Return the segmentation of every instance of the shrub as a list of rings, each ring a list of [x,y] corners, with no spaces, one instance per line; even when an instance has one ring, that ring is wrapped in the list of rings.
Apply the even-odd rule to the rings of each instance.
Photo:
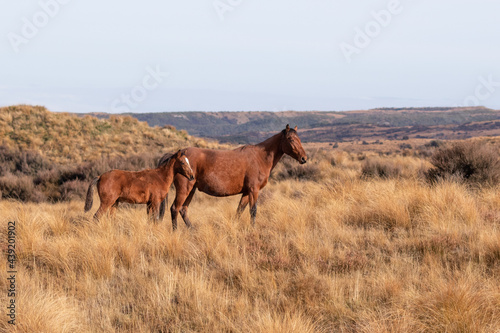
[[[314,164],[309,161],[306,165],[301,165],[296,161],[288,157],[284,157],[281,162],[280,162],[271,176],[274,179],[279,181],[287,179],[306,180],[317,181],[321,179],[321,173],[320,169],[318,165]]]
[[[10,198],[23,201],[30,201],[34,202],[49,201],[53,202],[70,200],[84,197],[89,183],[93,178],[111,169],[120,169],[136,171],[143,169],[156,167],[158,156],[148,153],[138,154],[125,157],[103,158],[97,161],[92,162],[74,163],[63,165],[51,162],[36,152],[30,151],[19,151],[6,146],[0,146],[0,184],[1,198]]]
[[[444,144],[444,142],[440,140],[433,140],[431,141],[424,146],[428,147],[432,147],[435,148],[442,147]]]
[[[401,173],[401,166],[396,165],[392,162],[377,158],[378,159],[366,159],[363,164],[361,172],[363,178],[372,178],[376,177],[383,178],[396,178],[400,177]]]
[[[61,200],[67,201],[77,199],[84,199],[88,188],[88,182],[84,182],[79,180],[72,180],[62,184],[60,187],[61,196]]]
[[[493,185],[498,183],[500,179],[500,164],[497,151],[481,142],[470,142],[464,142],[456,143],[448,147],[442,148],[435,153],[431,158],[431,163],[435,166],[426,172],[426,176],[429,181],[433,183],[441,179],[453,179],[470,184],[483,185]]]
[[[33,151],[19,151],[9,148],[8,146],[2,145],[0,148],[0,175],[4,175],[9,173],[13,173],[20,172],[24,174],[33,175],[39,171],[47,168],[52,164],[44,158],[38,153]]]
[[[25,201],[40,201],[44,199],[40,195],[36,190],[31,176],[23,175],[18,176],[11,174],[6,174],[0,178],[0,190],[2,194],[2,198],[11,198],[20,200]]]

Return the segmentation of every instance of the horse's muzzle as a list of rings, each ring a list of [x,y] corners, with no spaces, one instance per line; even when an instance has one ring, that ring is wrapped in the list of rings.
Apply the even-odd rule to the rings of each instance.
[[[190,181],[194,180],[194,176],[191,175],[189,178]]]
[[[307,162],[306,157],[302,157],[299,162],[301,163],[299,164],[305,164]]]

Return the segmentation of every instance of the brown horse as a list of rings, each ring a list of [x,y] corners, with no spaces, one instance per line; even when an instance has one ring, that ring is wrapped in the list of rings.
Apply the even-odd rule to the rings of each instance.
[[[186,155],[189,159],[197,182],[190,182],[178,175],[173,178],[176,190],[176,197],[171,207],[172,226],[175,231],[177,227],[177,218],[179,211],[187,227],[191,227],[191,223],[187,215],[188,207],[197,188],[201,191],[213,196],[229,196],[239,194],[243,194],[236,212],[239,217],[250,202],[250,213],[252,224],[254,224],[257,211],[257,201],[259,192],[267,183],[271,172],[283,155],[287,154],[301,163],[306,163],[307,157],[297,133],[297,127],[291,130],[288,124],[285,129],[279,133],[256,145],[247,145],[231,150],[217,150],[203,149],[191,147],[186,149]],[[162,219],[165,208],[165,202],[162,202],[160,209],[160,219]],[[167,154],[162,157],[160,162],[171,155]]]
[[[108,208],[112,214],[120,202],[124,202],[136,204],[147,204],[147,212],[150,219],[158,220],[159,214],[159,208],[162,201],[166,199],[170,187],[175,175],[179,175],[188,182],[194,179],[194,175],[184,151],[179,150],[169,158],[163,160],[156,169],[148,169],[136,172],[117,170],[112,170],[105,173],[98,177],[94,178],[88,188],[84,210],[87,211],[91,209],[93,202],[93,194],[96,183],[100,200],[100,206],[94,216],[97,220]]]

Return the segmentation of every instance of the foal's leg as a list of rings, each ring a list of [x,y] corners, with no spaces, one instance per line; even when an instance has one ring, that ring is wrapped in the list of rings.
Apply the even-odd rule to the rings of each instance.
[[[119,203],[117,200],[110,208],[110,215],[114,216],[116,214],[116,210],[118,207]]]
[[[161,199],[152,199],[148,204],[147,208],[148,212],[148,216],[150,221],[155,222],[155,223],[160,221],[159,215],[160,211],[160,205],[162,201]]]
[[[99,208],[94,215],[94,219],[98,221],[102,215],[103,215],[105,210],[102,204],[102,202]]]
[[[257,206],[258,194],[259,194],[258,190],[254,190],[256,191],[251,191],[249,194],[250,211],[251,221],[252,225],[255,225],[255,221],[257,212]]]
[[[101,201],[99,209],[96,212],[94,216],[95,221],[96,220],[99,220],[100,218],[112,205],[111,203],[105,201]]]
[[[152,206],[152,212],[154,217],[153,221],[157,223],[161,221],[160,216],[160,209],[161,201],[157,202],[154,202]]]
[[[165,210],[165,208],[168,203],[168,192],[167,195],[165,199],[163,200],[162,201],[159,208],[159,221],[162,221],[164,216]]]
[[[240,200],[240,202],[238,206],[236,214],[236,218],[240,218],[242,213],[248,204],[249,202],[249,195],[247,194],[243,194]]]
[[[154,221],[153,210],[153,205],[151,201],[148,201],[147,204],[147,212],[148,220],[152,221],[153,219]]]

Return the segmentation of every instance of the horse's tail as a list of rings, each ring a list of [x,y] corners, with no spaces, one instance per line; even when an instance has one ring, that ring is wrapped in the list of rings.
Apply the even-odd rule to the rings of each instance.
[[[98,182],[100,178],[101,177],[97,177],[93,179],[88,188],[85,204],[84,211],[86,212],[90,210],[93,204],[93,198],[94,188]]]

